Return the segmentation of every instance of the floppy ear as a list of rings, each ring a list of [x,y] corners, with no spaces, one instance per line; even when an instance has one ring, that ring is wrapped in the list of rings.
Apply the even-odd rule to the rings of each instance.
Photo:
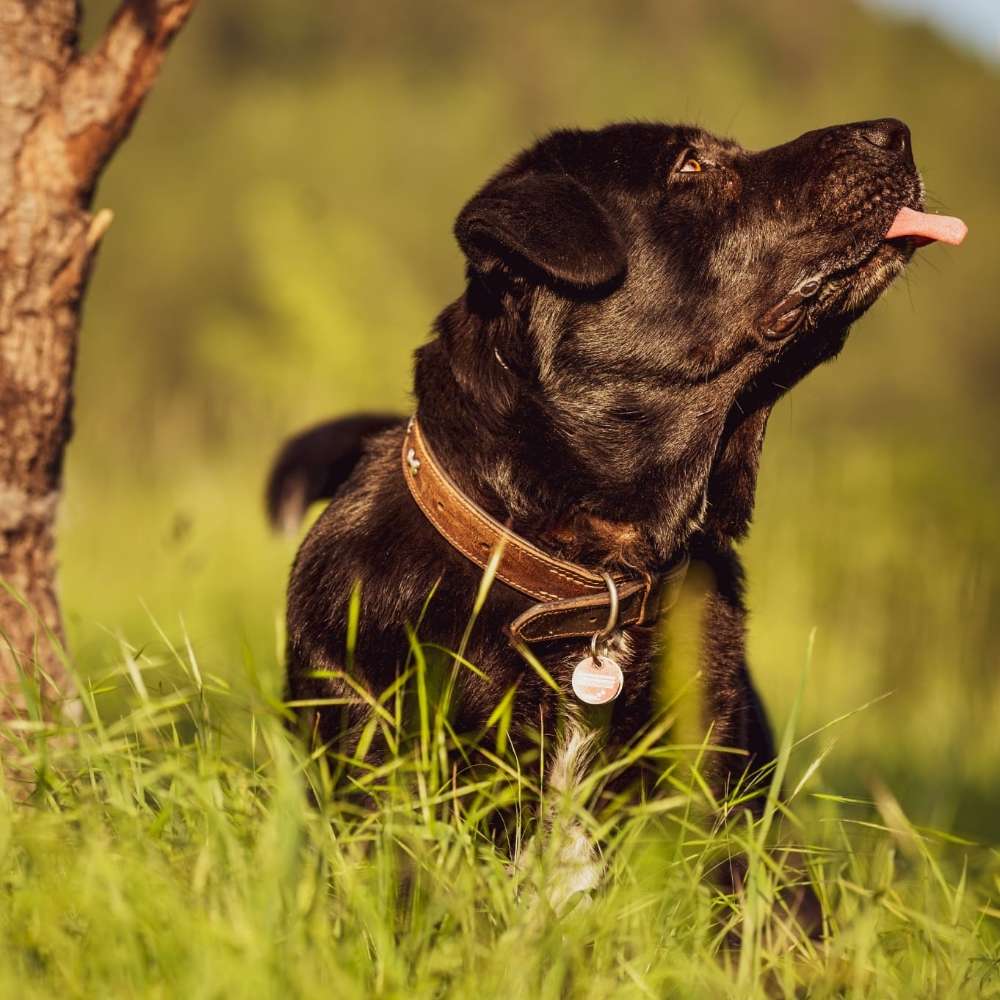
[[[773,404],[767,403],[745,415],[739,413],[739,420],[726,427],[710,475],[708,487],[708,504],[704,528],[706,534],[722,542],[737,541],[743,538],[748,530],[754,507],[759,463],[767,423]]]
[[[577,181],[565,174],[529,174],[493,181],[467,204],[456,220],[455,236],[472,265],[482,270],[498,260],[513,270],[528,273],[540,271],[549,279],[581,289],[591,289],[608,284],[625,273],[626,257],[621,235],[603,208]]]

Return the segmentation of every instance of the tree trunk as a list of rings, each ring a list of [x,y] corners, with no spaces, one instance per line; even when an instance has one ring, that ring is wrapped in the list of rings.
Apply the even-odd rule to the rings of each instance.
[[[129,130],[162,62],[167,46],[188,16],[195,0],[124,0],[99,43],[88,53],[79,52],[77,37],[81,12],[78,0],[0,0],[0,631],[0,715],[9,717],[24,711],[33,686],[50,708],[72,694],[59,650],[63,637],[56,585],[55,528],[65,449],[72,430],[72,385],[83,294],[97,247],[112,218],[108,210],[90,213],[91,198],[102,168]]]

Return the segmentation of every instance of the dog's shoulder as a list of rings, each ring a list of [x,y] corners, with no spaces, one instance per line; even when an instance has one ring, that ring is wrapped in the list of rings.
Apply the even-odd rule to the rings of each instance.
[[[363,456],[344,485],[311,528],[301,546],[292,569],[288,605],[290,635],[312,632],[318,641],[344,626],[351,592],[359,586],[366,622],[401,627],[405,622],[416,622],[422,607],[447,570],[448,580],[468,584],[464,577],[471,569],[440,537],[416,504],[406,486],[401,467],[401,453],[405,422],[368,438]]]

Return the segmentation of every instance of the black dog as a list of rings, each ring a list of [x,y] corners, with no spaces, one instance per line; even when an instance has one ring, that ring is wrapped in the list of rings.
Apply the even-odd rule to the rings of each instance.
[[[512,161],[467,203],[454,230],[468,261],[467,291],[438,318],[435,337],[416,353],[417,426],[378,417],[326,425],[290,442],[276,465],[269,491],[272,518],[287,523],[316,497],[335,497],[306,538],[292,570],[288,607],[288,680],[293,699],[349,703],[315,710],[314,730],[331,745],[362,729],[370,709],[335,673],[345,668],[348,596],[360,581],[363,609],[351,662],[355,680],[376,696],[395,680],[408,650],[405,626],[418,623],[420,640],[463,652],[486,676],[461,671],[453,704],[454,724],[461,732],[480,729],[500,697],[516,683],[514,733],[576,719],[549,766],[566,780],[587,746],[585,701],[613,700],[605,741],[613,748],[647,725],[656,708],[657,611],[688,558],[710,577],[700,621],[702,722],[715,746],[745,750],[714,756],[710,778],[719,796],[774,757],[772,738],[745,661],[741,566],[733,546],[749,528],[765,424],[776,400],[813,368],[840,352],[850,327],[899,273],[920,242],[954,238],[958,221],[926,216],[906,125],[887,119],[822,129],[759,153],[693,128],[640,123],[554,133]],[[505,543],[495,582],[470,634],[463,635],[498,529]],[[558,696],[525,663],[517,642],[529,646],[564,692]],[[547,572],[572,578],[579,569],[578,590],[546,587]],[[581,662],[612,677],[574,683]],[[360,437],[375,428],[358,463]]]

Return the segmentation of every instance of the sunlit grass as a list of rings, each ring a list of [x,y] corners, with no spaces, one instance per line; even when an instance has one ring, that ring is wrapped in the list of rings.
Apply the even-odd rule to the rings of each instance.
[[[742,996],[800,990],[811,996],[987,996],[997,991],[998,858],[992,849],[960,842],[951,830],[1000,837],[995,779],[1000,760],[995,425],[998,187],[996,71],[921,33],[877,20],[853,5],[728,5],[721,21],[710,5],[530,5],[339,5],[330,19],[314,4],[270,8],[224,0],[203,7],[177,44],[136,130],[96,196],[116,214],[88,295],[60,539],[63,601],[87,712],[74,749],[33,720],[6,733],[3,766],[15,780],[42,777],[32,798],[0,802],[0,996],[524,995]],[[438,310],[461,290],[463,265],[449,229],[459,206],[502,161],[549,127],[641,118],[696,121],[761,148],[822,124],[890,113],[909,121],[934,208],[966,216],[973,228],[964,250],[922,249],[907,275],[859,326],[840,361],[815,373],[776,409],[767,438],[748,564],[751,666],[780,732],[793,734],[787,762],[790,810],[775,808],[767,837],[803,847],[828,910],[828,941],[775,957],[766,940],[728,958],[718,947],[727,921],[768,911],[761,903],[715,898],[704,873],[732,846],[757,858],[756,888],[772,893],[761,827],[717,830],[691,753],[634,746],[665,774],[654,796],[641,803],[571,802],[570,814],[602,838],[609,876],[590,904],[553,917],[526,890],[544,886],[557,844],[546,844],[535,871],[507,873],[541,799],[537,754],[514,760],[507,747],[512,693],[498,701],[487,736],[457,739],[420,683],[405,740],[391,693],[384,726],[398,747],[383,771],[309,751],[285,728],[275,630],[291,549],[267,537],[258,502],[268,461],[283,436],[328,414],[409,406],[410,358]],[[807,634],[819,630],[796,733],[782,726],[794,706]],[[441,651],[414,645],[414,669],[425,677]],[[87,4],[92,36],[118,2]],[[678,718],[665,736],[694,745],[699,735]],[[355,782],[369,798],[366,812],[344,794]]]
[[[0,996],[569,996],[704,997],[784,995],[884,997],[1000,995],[1000,858],[987,848],[913,826],[887,788],[873,785],[870,800],[849,800],[825,790],[792,711],[776,768],[759,788],[738,788],[727,803],[714,803],[699,771],[706,749],[670,745],[671,705],[624,750],[597,763],[572,800],[552,794],[539,767],[540,750],[555,734],[537,734],[537,749],[515,755],[508,740],[510,699],[502,699],[486,733],[456,734],[441,707],[450,689],[433,675],[473,667],[414,641],[407,671],[372,707],[372,731],[390,751],[373,763],[364,748],[309,748],[288,728],[288,710],[255,680],[261,671],[249,653],[240,671],[215,671],[186,639],[171,643],[164,634],[155,654],[123,642],[109,671],[79,683],[85,717],[71,746],[38,719],[7,728],[4,765],[14,781],[0,808],[0,942]],[[599,890],[549,906],[560,877],[560,838],[576,825],[599,843],[606,873]],[[810,942],[781,920],[780,887],[810,877],[825,904],[825,938]],[[750,864],[746,895],[727,896],[714,886],[710,872],[733,855],[746,855]],[[639,760],[657,776],[644,797],[623,796],[609,780]],[[743,807],[749,794],[768,795],[763,820],[751,824]],[[783,864],[777,846],[794,847],[808,860],[808,874]],[[561,817],[538,836],[538,814]],[[783,781],[789,804],[776,794]]]

